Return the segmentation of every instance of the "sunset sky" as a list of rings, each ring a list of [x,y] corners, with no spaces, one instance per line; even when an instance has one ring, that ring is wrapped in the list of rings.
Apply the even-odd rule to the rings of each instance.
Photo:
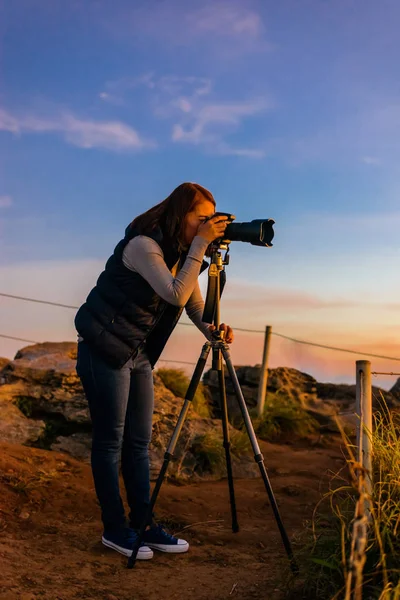
[[[195,181],[212,190],[219,210],[234,212],[238,221],[272,217],[276,221],[274,247],[266,249],[233,242],[222,308],[222,319],[235,327],[262,331],[270,323],[275,333],[323,344],[400,358],[399,198],[400,120],[400,5],[397,0],[281,0],[238,0],[193,2],[181,0],[3,0],[0,4],[0,292],[74,305],[82,303],[129,221],[168,195],[181,181]],[[0,334],[40,341],[74,340],[73,310],[40,305],[0,297]],[[352,382],[357,356],[304,346],[272,336],[271,366],[285,365],[300,368],[321,380]],[[163,359],[196,361],[203,339],[194,328],[180,326],[165,349]],[[261,361],[263,334],[238,332],[231,351],[235,364],[255,364]],[[24,343],[0,338],[0,356],[12,357]],[[374,370],[400,371],[400,362],[371,359]],[[389,388],[396,378],[380,377],[377,383]],[[207,283],[205,274],[200,278],[203,291]]]

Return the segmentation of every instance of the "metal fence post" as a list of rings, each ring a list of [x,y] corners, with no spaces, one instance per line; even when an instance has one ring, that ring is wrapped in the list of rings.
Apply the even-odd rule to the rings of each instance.
[[[372,490],[372,395],[371,372],[371,362],[366,360],[360,360],[356,362],[356,411],[358,416],[357,425],[357,439],[358,461],[363,465],[367,472],[365,480],[366,486],[366,491],[369,495]]]
[[[272,326],[267,325],[265,332],[264,345],[262,363],[260,371],[260,376],[258,389],[257,406],[256,412],[258,417],[261,417],[264,411],[266,392],[267,388],[268,372],[268,361],[270,344],[270,340],[272,328]]]

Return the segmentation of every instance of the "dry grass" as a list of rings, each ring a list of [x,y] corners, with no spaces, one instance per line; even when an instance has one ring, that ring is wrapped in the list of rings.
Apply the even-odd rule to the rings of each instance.
[[[373,449],[373,477],[372,494],[368,497],[367,505],[370,515],[362,578],[362,599],[367,600],[395,600],[400,599],[400,414],[389,410],[382,397],[381,410],[374,414],[372,439]],[[288,598],[337,599],[346,597],[345,588],[350,566],[351,544],[356,503],[359,497],[357,486],[358,466],[354,458],[354,447],[348,438],[342,433],[346,445],[347,461],[350,475],[339,473],[332,478],[332,489],[316,508],[313,521],[309,523],[303,536],[296,542],[300,547],[298,554],[303,574],[300,591],[298,584],[289,592]]]

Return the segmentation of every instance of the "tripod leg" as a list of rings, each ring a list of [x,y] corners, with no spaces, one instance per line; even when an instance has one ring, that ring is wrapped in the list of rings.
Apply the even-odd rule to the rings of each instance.
[[[203,346],[201,354],[194,371],[186,394],[184,403],[178,418],[176,426],[164,456],[164,460],[154,488],[145,518],[140,528],[136,542],[132,550],[132,555],[128,558],[127,568],[133,568],[136,561],[136,555],[141,543],[148,522],[150,521],[157,498],[167,470],[170,461],[173,456],[178,439],[188,412],[191,403],[196,391],[203,372],[212,345],[208,342]]]
[[[286,552],[290,561],[291,568],[294,573],[298,573],[298,567],[294,557],[289,538],[283,524],[270,482],[264,462],[264,458],[259,447],[258,443],[243,394],[238,381],[236,373],[231,360],[229,350],[225,343],[221,348],[235,391],[236,396],[240,407],[247,431],[253,450],[255,460],[258,464],[265,487],[267,492]]]
[[[226,463],[228,482],[231,510],[232,522],[232,531],[235,533],[239,531],[239,526],[237,516],[234,488],[230,446],[229,426],[225,383],[223,362],[220,349],[213,350],[213,369],[217,370],[219,383],[220,404],[223,430],[223,445],[225,449]]]

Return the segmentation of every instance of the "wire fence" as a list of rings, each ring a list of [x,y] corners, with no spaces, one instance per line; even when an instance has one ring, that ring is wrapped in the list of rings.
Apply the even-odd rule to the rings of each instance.
[[[328,345],[315,342],[308,340],[300,339],[286,335],[277,331],[271,331],[272,335],[283,340],[289,341],[295,344],[337,352],[391,361],[400,362],[400,357],[382,355],[374,353]],[[0,297],[38,304],[73,310],[77,310],[79,306],[52,301],[11,294],[0,292]],[[28,339],[4,333],[0,333],[0,338],[29,343],[43,343],[37,340]],[[265,335],[265,329],[254,329],[235,326],[233,328],[235,332],[241,332]],[[193,361],[180,360],[171,358],[162,358],[159,362],[165,362],[190,365],[193,366],[197,363]],[[195,327],[194,323],[179,322],[177,326],[186,327]]]

